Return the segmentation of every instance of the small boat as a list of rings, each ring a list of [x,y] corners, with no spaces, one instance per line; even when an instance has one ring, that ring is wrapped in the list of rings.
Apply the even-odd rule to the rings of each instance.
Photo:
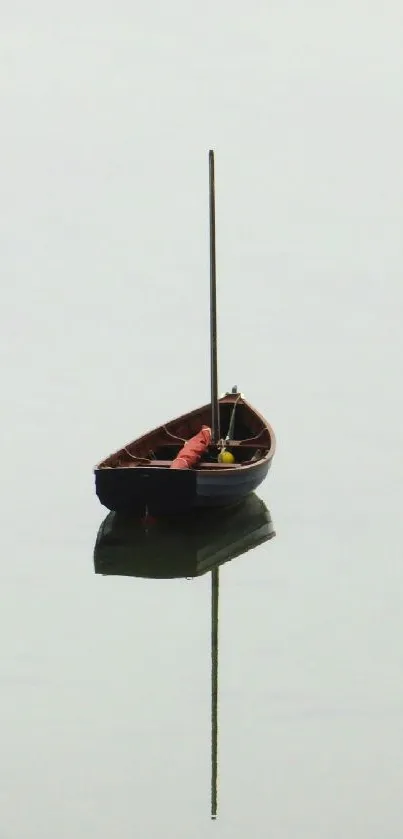
[[[99,528],[94,549],[94,567],[97,574],[163,579],[194,577],[200,576],[241,555],[274,537],[275,531],[270,513],[265,504],[255,493],[251,494],[238,504],[223,508],[207,509],[185,516],[164,516],[154,521],[111,512],[106,517]]]
[[[276,443],[273,429],[254,407],[248,403],[236,386],[218,398],[216,289],[215,219],[214,152],[209,151],[210,237],[210,327],[211,403],[168,422],[122,447],[98,463],[94,469],[96,493],[102,505],[111,511],[140,515],[145,514],[158,515],[182,513],[205,507],[225,506],[238,502],[257,488],[266,477],[275,452]]]
[[[269,425],[234,387],[235,392],[227,394],[219,400],[220,419],[226,428],[230,427],[232,419],[232,437],[225,440],[225,450],[231,457],[229,462],[217,461],[217,445],[207,446],[199,461],[190,469],[173,469],[172,465],[186,440],[192,439],[209,420],[212,406],[206,405],[150,432],[111,455],[98,465],[95,472],[97,495],[103,505],[110,510],[141,515],[147,511],[152,515],[189,511],[194,508],[222,506],[237,502],[256,489],[266,476],[271,464],[275,447],[274,433]]]

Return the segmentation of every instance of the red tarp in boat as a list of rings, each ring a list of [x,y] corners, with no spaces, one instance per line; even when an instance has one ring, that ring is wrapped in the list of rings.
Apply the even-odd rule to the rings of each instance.
[[[203,426],[200,432],[188,440],[179,452],[177,456],[173,461],[170,468],[181,469],[189,468],[195,464],[200,458],[211,442],[211,430],[208,426]]]

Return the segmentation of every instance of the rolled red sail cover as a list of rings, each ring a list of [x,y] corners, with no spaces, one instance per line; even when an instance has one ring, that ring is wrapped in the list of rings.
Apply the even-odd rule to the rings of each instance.
[[[179,452],[177,456],[173,461],[170,468],[179,469],[184,469],[189,468],[199,461],[200,457],[208,447],[211,441],[211,427],[203,426],[200,432],[187,441]]]

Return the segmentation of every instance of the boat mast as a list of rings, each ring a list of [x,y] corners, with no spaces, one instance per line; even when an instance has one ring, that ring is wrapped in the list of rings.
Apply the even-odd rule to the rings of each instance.
[[[217,344],[217,317],[216,294],[216,252],[215,229],[215,189],[214,166],[214,150],[209,150],[209,196],[210,218],[210,345],[211,367],[211,400],[212,422],[212,442],[217,443],[220,438],[219,405],[218,398]]]
[[[211,763],[212,767],[211,776],[211,819],[216,819],[217,815],[217,790],[218,768],[218,613],[219,591],[219,568],[217,567],[211,572]]]

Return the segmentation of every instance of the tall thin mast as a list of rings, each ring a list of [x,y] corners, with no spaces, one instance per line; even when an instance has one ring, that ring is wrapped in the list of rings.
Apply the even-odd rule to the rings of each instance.
[[[216,293],[216,252],[215,229],[215,188],[214,165],[214,150],[209,150],[209,196],[210,218],[210,343],[211,365],[211,400],[212,422],[212,439],[216,444],[220,438],[219,406],[218,399],[218,381],[217,358],[217,316]]]
[[[217,566],[211,573],[211,762],[212,766],[211,779],[211,818],[216,820],[217,814],[217,791],[218,769],[218,615],[219,593],[219,569]]]

